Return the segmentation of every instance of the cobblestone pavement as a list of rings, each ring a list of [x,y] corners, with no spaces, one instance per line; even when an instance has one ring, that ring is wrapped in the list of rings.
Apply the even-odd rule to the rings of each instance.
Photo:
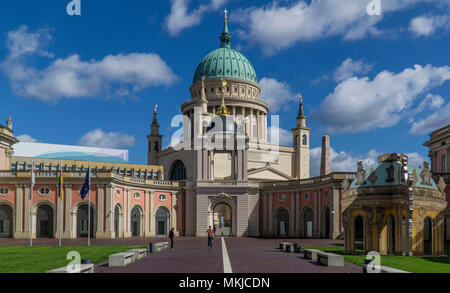
[[[279,250],[279,242],[286,241],[299,243],[303,246],[343,246],[343,241],[327,239],[266,239],[248,238],[226,237],[225,242],[231,266],[233,273],[362,273],[362,268],[345,262],[345,267],[328,267],[316,264],[308,260],[303,259],[301,254],[286,253]],[[207,248],[207,237],[176,237],[174,249],[151,254],[145,258],[123,268],[108,267],[106,262],[95,265],[95,273],[222,273],[224,270],[221,237],[214,238],[214,248]],[[91,245],[146,245],[150,242],[169,241],[164,237],[153,237],[147,238],[105,239],[91,239]],[[29,245],[29,240],[5,239],[0,239],[0,245]],[[62,240],[63,246],[82,246],[87,245],[87,239]],[[58,240],[52,239],[35,239],[33,245],[58,245]]]

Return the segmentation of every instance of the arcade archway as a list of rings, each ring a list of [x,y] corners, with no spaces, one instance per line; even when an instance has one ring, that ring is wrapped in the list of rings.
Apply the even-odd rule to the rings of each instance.
[[[37,238],[53,238],[54,236],[54,213],[53,209],[49,205],[43,204],[38,207],[37,211],[36,230],[36,234]]]
[[[90,230],[89,228],[89,220],[88,222],[89,217],[88,208],[89,208],[88,204],[83,204],[78,207],[77,212],[77,238],[87,238],[89,233],[92,238],[94,234],[94,210],[92,206],[90,207]]]
[[[6,205],[0,205],[0,238],[9,238],[13,236],[13,212],[10,206]]]
[[[277,213],[276,215],[277,223],[277,237],[289,237],[289,215],[288,211],[284,208],[280,208]]]
[[[218,203],[214,208],[213,210],[214,216],[213,215],[214,220],[213,224],[217,235],[230,236],[232,235],[232,210],[229,204],[225,203],[221,202],[223,203]]]

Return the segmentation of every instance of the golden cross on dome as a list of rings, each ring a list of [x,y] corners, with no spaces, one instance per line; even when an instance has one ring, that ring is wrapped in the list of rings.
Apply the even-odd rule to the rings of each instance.
[[[228,13],[227,9],[224,10],[225,18],[225,22],[227,22],[227,13]]]

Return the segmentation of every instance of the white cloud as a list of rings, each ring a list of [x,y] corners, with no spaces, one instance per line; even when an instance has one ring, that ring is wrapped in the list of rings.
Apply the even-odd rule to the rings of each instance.
[[[64,97],[69,98],[94,97],[101,95],[106,95],[110,92],[114,95],[120,96],[132,94],[141,89],[146,87],[171,84],[176,81],[177,77],[160,56],[152,53],[133,53],[126,55],[121,54],[115,55],[109,55],[100,60],[82,61],[78,55],[71,55],[66,58],[58,58],[43,69],[36,68],[28,64],[29,56],[36,55],[51,57],[52,55],[44,50],[44,43],[39,41],[43,39],[47,40],[52,39],[47,30],[41,30],[31,33],[26,26],[21,26],[18,30],[9,32],[7,42],[9,54],[5,60],[0,65],[0,69],[9,77],[13,89],[18,95],[32,97],[47,101],[55,101]]]
[[[267,130],[268,134],[268,139],[269,143],[282,146],[292,146],[293,139],[292,132],[288,130],[274,126],[270,126]],[[276,136],[278,132],[278,142]],[[272,131],[274,135],[273,137],[272,135]]]
[[[83,146],[95,147],[106,148],[115,148],[130,147],[135,145],[135,137],[127,134],[123,134],[119,132],[105,132],[100,129],[96,129],[88,132],[79,140],[78,145]]]
[[[420,103],[417,108],[411,111],[412,114],[416,114],[428,109],[432,110],[440,108],[445,102],[444,98],[439,95],[429,94],[427,94],[424,99]]]
[[[428,36],[432,34],[437,30],[441,28],[446,29],[450,28],[450,18],[448,15],[436,16],[429,16],[423,15],[414,18],[411,20],[409,30],[417,36]]]
[[[372,68],[374,66],[370,64],[366,64],[363,60],[354,60],[351,58],[347,58],[347,59],[343,61],[341,65],[335,70],[333,77],[336,82],[340,82],[348,78],[361,74],[365,74],[369,72]]]
[[[258,7],[253,7],[240,11],[238,19],[244,28],[240,35],[250,41],[260,44],[266,54],[273,54],[294,44],[299,41],[311,41],[328,37],[341,36],[346,40],[360,39],[370,35],[378,35],[382,33],[375,25],[382,20],[384,15],[401,10],[412,8],[415,4],[423,2],[434,3],[446,3],[447,0],[396,0],[382,1],[382,16],[368,16],[367,11],[367,6],[370,1],[352,0],[321,0],[311,1],[297,0],[292,4],[280,5],[280,1],[274,1],[269,4]]]
[[[175,36],[179,34],[183,30],[200,24],[204,14],[208,12],[215,11],[222,7],[229,1],[227,0],[210,0],[208,4],[201,5],[197,8],[190,12],[188,12],[188,7],[191,0],[171,0],[171,12],[167,17],[165,21],[165,28],[169,31],[170,35]]]
[[[435,130],[450,124],[450,102],[446,104],[446,105],[425,118],[413,123],[411,128],[409,132],[412,134],[428,134]]]
[[[343,151],[337,152],[332,148],[330,148],[331,160],[331,168],[333,172],[357,172],[357,161],[363,161],[363,165],[366,170],[371,168],[375,166],[378,162],[378,156],[382,153],[378,153],[375,149],[370,150],[367,154],[358,156],[354,156],[350,153]],[[321,146],[310,150],[310,171],[311,177],[319,176],[320,174]],[[415,153],[407,153],[409,164],[413,165],[418,167],[422,165],[425,158],[419,154],[414,152]]]
[[[24,135],[20,135],[15,138],[21,142],[30,142],[35,143],[40,142],[29,135],[27,134],[22,134]]]
[[[382,71],[371,80],[367,77],[362,78],[354,77],[345,80],[338,84],[333,93],[329,94],[320,105],[320,110],[312,112],[312,117],[325,124],[330,132],[359,132],[379,128],[390,127],[397,124],[401,118],[405,117],[419,96],[426,94],[430,90],[440,86],[450,79],[450,66],[444,66],[440,67],[416,65],[412,68],[407,68],[397,74],[387,71]]]
[[[273,78],[269,78],[263,77],[259,82],[261,90],[261,94],[260,99],[268,104],[272,112],[276,112],[280,110],[283,106],[287,108],[287,103],[292,101],[296,101],[298,94],[292,93],[290,88],[288,84],[284,82],[280,82]]]

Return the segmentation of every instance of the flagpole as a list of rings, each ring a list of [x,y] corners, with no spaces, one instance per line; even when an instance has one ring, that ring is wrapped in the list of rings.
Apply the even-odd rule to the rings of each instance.
[[[62,161],[60,161],[60,177],[61,175],[60,182],[60,196],[59,200],[60,204],[59,211],[59,215],[60,219],[59,224],[60,228],[59,229],[59,246],[62,246],[62,239],[61,241],[62,235],[62,209],[63,185],[63,177],[62,179],[63,174],[62,165]]]
[[[33,195],[33,191],[34,185],[33,179],[34,181],[34,161],[32,161],[31,180],[30,196],[29,194],[30,202],[30,211],[29,209],[30,214],[30,218],[29,222],[30,228],[29,226],[30,234],[30,246],[34,245],[33,244],[32,237],[32,230],[33,226],[32,215]]]
[[[89,175],[89,194],[88,211],[88,246],[90,246],[90,224],[91,226],[90,219],[90,211],[91,193],[91,161],[89,161],[89,167],[88,171]]]

